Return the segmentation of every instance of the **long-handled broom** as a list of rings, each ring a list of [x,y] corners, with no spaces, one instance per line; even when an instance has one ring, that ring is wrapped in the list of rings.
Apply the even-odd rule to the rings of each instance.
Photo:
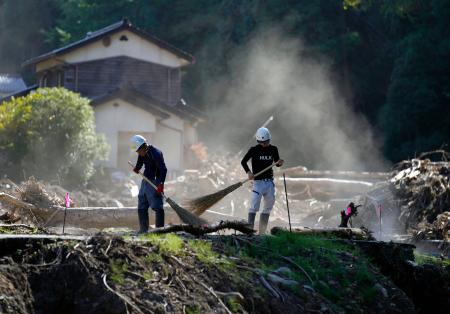
[[[247,178],[247,179],[243,180],[217,192],[207,195],[191,200],[187,201],[186,204],[183,204],[188,210],[198,216],[202,214],[209,208],[218,202],[227,195],[242,186],[242,185],[247,182],[251,180]],[[272,168],[277,164],[273,163],[253,176],[256,177],[261,174]]]
[[[187,224],[195,226],[199,226],[207,224],[207,222],[203,219],[193,214],[187,210],[178,205],[177,203],[170,198],[165,196],[164,193],[160,193],[164,199],[171,207],[177,214],[181,220],[183,222]],[[156,190],[157,189],[156,185],[152,182],[144,175],[140,172],[138,174],[148,183]],[[134,168],[134,165],[129,161],[130,166]]]

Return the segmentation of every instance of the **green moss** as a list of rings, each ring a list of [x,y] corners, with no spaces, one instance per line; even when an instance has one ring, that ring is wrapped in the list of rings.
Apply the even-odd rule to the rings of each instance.
[[[160,254],[155,253],[151,253],[144,257],[144,260],[146,263],[151,265],[154,264],[162,263],[164,261]]]
[[[112,281],[118,284],[123,284],[125,278],[124,274],[128,269],[128,265],[123,262],[120,260],[112,260],[111,262],[110,260],[111,277]]]
[[[443,259],[420,253],[415,251],[414,254],[415,260],[419,265],[426,264],[432,264],[440,267],[449,266],[450,268],[450,259],[448,258],[443,258]]]
[[[147,280],[151,280],[153,278],[153,274],[149,272],[144,272],[143,275],[144,279]]]
[[[194,251],[198,259],[203,263],[209,266],[213,265],[225,271],[233,268],[234,264],[229,260],[225,258],[221,258],[219,254],[212,249],[212,245],[208,242],[200,240],[189,240],[188,243],[189,247]]]
[[[187,306],[185,309],[185,313],[188,314],[201,314],[202,312],[201,313],[201,308],[200,306],[196,304],[197,305],[191,306]]]
[[[239,299],[236,297],[235,296],[227,298],[226,302],[227,306],[233,314],[234,313],[238,313],[243,311],[242,305],[239,303]]]
[[[140,239],[148,241],[153,245],[157,246],[161,252],[168,254],[179,255],[183,254],[184,244],[183,239],[175,234],[170,233],[168,234],[159,235],[153,234],[145,234],[140,236]]]

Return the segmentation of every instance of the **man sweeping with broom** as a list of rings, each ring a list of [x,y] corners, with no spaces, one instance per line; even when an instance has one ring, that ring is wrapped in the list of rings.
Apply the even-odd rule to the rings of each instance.
[[[262,197],[264,197],[264,207],[260,215],[259,226],[259,234],[265,234],[268,223],[270,214],[275,202],[275,186],[273,180],[273,171],[270,166],[275,162],[278,167],[282,166],[284,162],[279,156],[277,147],[270,144],[271,136],[269,130],[264,127],[260,127],[256,133],[256,138],[258,145],[251,147],[242,159],[241,164],[246,172],[250,180],[254,180],[253,184],[251,204],[248,215],[248,222],[253,229],[256,214],[259,210]],[[270,168],[255,177],[253,173],[258,173],[268,167]],[[252,170],[249,169],[247,163],[251,158]]]
[[[164,227],[164,218],[163,199],[162,194],[164,190],[164,183],[167,171],[162,152],[153,146],[152,145],[148,145],[146,139],[140,135],[134,135],[130,138],[134,150],[138,153],[138,157],[136,165],[133,171],[138,173],[144,164],[145,166],[144,176],[151,180],[157,188],[153,187],[143,179],[138,196],[138,215],[140,228],[138,233],[147,233],[149,226],[149,219],[148,210],[150,206],[155,212],[155,223],[156,227]]]

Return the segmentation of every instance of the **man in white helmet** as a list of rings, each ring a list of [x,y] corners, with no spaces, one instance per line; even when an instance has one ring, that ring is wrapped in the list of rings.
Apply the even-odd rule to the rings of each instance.
[[[138,233],[144,233],[148,231],[149,225],[149,219],[148,210],[150,206],[155,212],[155,227],[164,227],[164,218],[163,201],[161,193],[164,191],[164,182],[166,177],[167,171],[162,152],[153,146],[148,144],[145,138],[140,135],[135,135],[131,137],[131,140],[133,149],[138,153],[138,157],[136,165],[133,171],[138,173],[144,164],[145,166],[144,175],[157,186],[156,190],[148,183],[144,179],[142,181],[138,197],[138,215],[140,228]]]
[[[242,159],[241,164],[248,175],[249,178],[254,180],[252,192],[251,206],[248,215],[248,222],[253,228],[256,214],[259,211],[261,200],[264,196],[264,206],[259,218],[259,234],[264,234],[266,230],[271,210],[272,210],[275,200],[275,186],[273,180],[273,173],[272,168],[259,175],[255,178],[253,174],[261,171],[270,165],[275,162],[278,167],[282,166],[284,162],[279,156],[277,147],[270,144],[271,136],[269,130],[264,127],[260,127],[256,133],[256,138],[258,145],[251,147]],[[251,158],[252,170],[248,167],[247,163]]]

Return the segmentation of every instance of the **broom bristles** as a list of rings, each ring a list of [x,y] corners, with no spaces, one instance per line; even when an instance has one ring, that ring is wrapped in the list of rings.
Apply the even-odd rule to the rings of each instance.
[[[207,224],[206,220],[203,219],[197,216],[185,209],[180,206],[171,199],[166,197],[166,201],[172,208],[177,214],[183,223],[184,223],[195,226],[199,226]]]
[[[242,186],[242,181],[232,185],[217,192],[207,195],[191,200],[187,201],[185,207],[191,212],[198,216],[202,215],[205,211],[214,205],[222,199],[227,195],[235,190],[241,186]]]

